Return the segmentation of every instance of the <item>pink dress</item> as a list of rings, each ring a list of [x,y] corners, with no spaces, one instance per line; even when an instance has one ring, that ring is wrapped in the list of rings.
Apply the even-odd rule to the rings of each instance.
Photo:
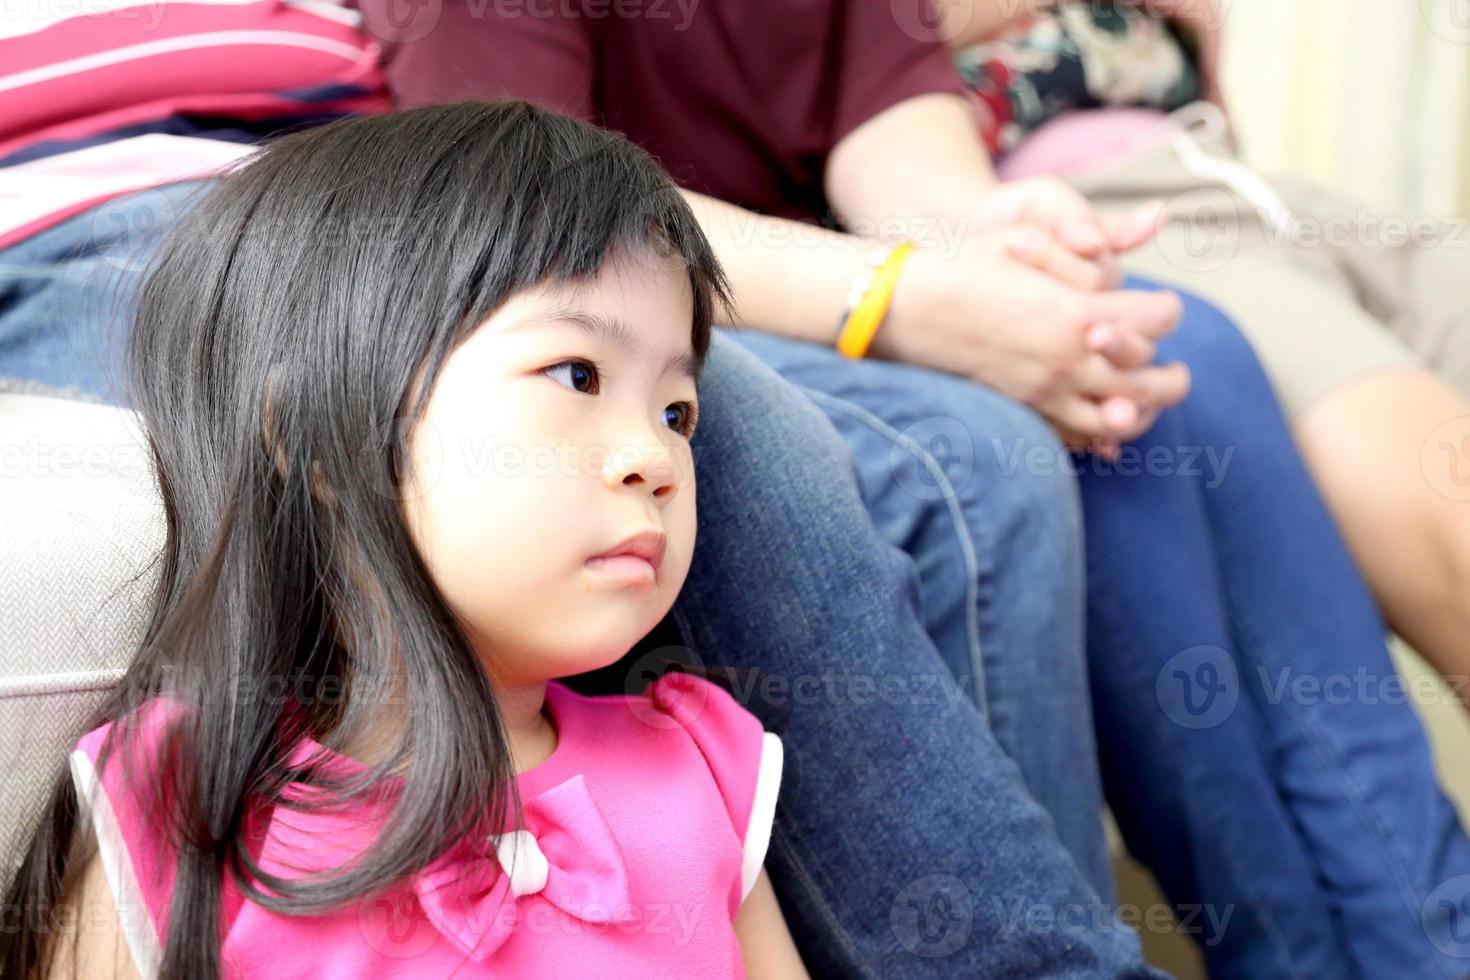
[[[437,862],[387,890],[326,914],[295,917],[272,912],[245,898],[226,875],[222,896],[222,956],[226,975],[275,978],[458,977],[736,978],[745,976],[733,919],[760,872],[769,838],[782,765],[782,743],[722,688],[689,674],[671,673],[653,683],[645,695],[587,697],[553,681],[547,687],[547,706],[558,731],[558,745],[546,762],[516,776],[524,811],[521,825],[479,842],[463,841]],[[124,762],[136,778],[125,777],[117,750],[98,774],[97,758],[110,724],[83,735],[70,757],[83,812],[91,812],[104,866],[134,961],[144,978],[156,973],[167,928],[174,876],[171,846],[158,831],[156,785],[146,777],[166,725],[184,710],[177,702],[151,701]],[[370,845],[380,825],[367,804],[356,810],[328,813],[284,805],[262,815],[246,838],[263,869],[287,878],[337,868]],[[362,765],[307,739],[292,755],[295,762],[319,752],[328,765],[350,769]],[[293,784],[292,803],[307,801],[308,787]]]

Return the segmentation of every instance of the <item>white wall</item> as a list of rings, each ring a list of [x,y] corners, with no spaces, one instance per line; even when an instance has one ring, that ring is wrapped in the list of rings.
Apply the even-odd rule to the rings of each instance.
[[[1225,14],[1225,63],[1222,81],[1247,158],[1269,172],[1288,172],[1319,179],[1382,211],[1403,214],[1470,214],[1470,0],[1219,0]]]

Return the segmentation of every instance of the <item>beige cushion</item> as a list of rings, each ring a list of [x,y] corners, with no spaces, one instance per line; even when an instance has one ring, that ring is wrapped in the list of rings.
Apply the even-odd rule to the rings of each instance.
[[[63,772],[66,752],[108,687],[116,681],[139,640],[156,572],[153,561],[163,540],[163,518],[136,414],[111,406],[14,391],[0,393],[0,665],[0,868],[15,865],[54,778]]]

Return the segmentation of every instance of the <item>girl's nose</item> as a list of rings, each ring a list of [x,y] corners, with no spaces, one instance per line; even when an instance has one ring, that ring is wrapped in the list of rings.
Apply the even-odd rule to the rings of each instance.
[[[624,443],[609,455],[604,477],[610,487],[633,485],[644,488],[661,504],[677,494],[679,483],[679,468],[673,452],[665,445],[630,441]]]

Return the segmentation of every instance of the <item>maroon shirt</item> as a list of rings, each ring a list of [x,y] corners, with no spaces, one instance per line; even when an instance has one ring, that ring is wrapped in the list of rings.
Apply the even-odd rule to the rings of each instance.
[[[398,105],[404,108],[465,98],[520,98],[620,131],[654,155],[681,186],[768,214],[818,220],[828,214],[820,183],[827,154],[850,131],[885,108],[911,97],[934,92],[966,94],[937,31],[924,29],[928,0],[681,0],[622,0],[430,0],[413,9],[402,5],[413,0],[358,0],[370,28],[384,38],[392,34],[385,17],[397,15],[404,40],[384,43],[388,82]]]

